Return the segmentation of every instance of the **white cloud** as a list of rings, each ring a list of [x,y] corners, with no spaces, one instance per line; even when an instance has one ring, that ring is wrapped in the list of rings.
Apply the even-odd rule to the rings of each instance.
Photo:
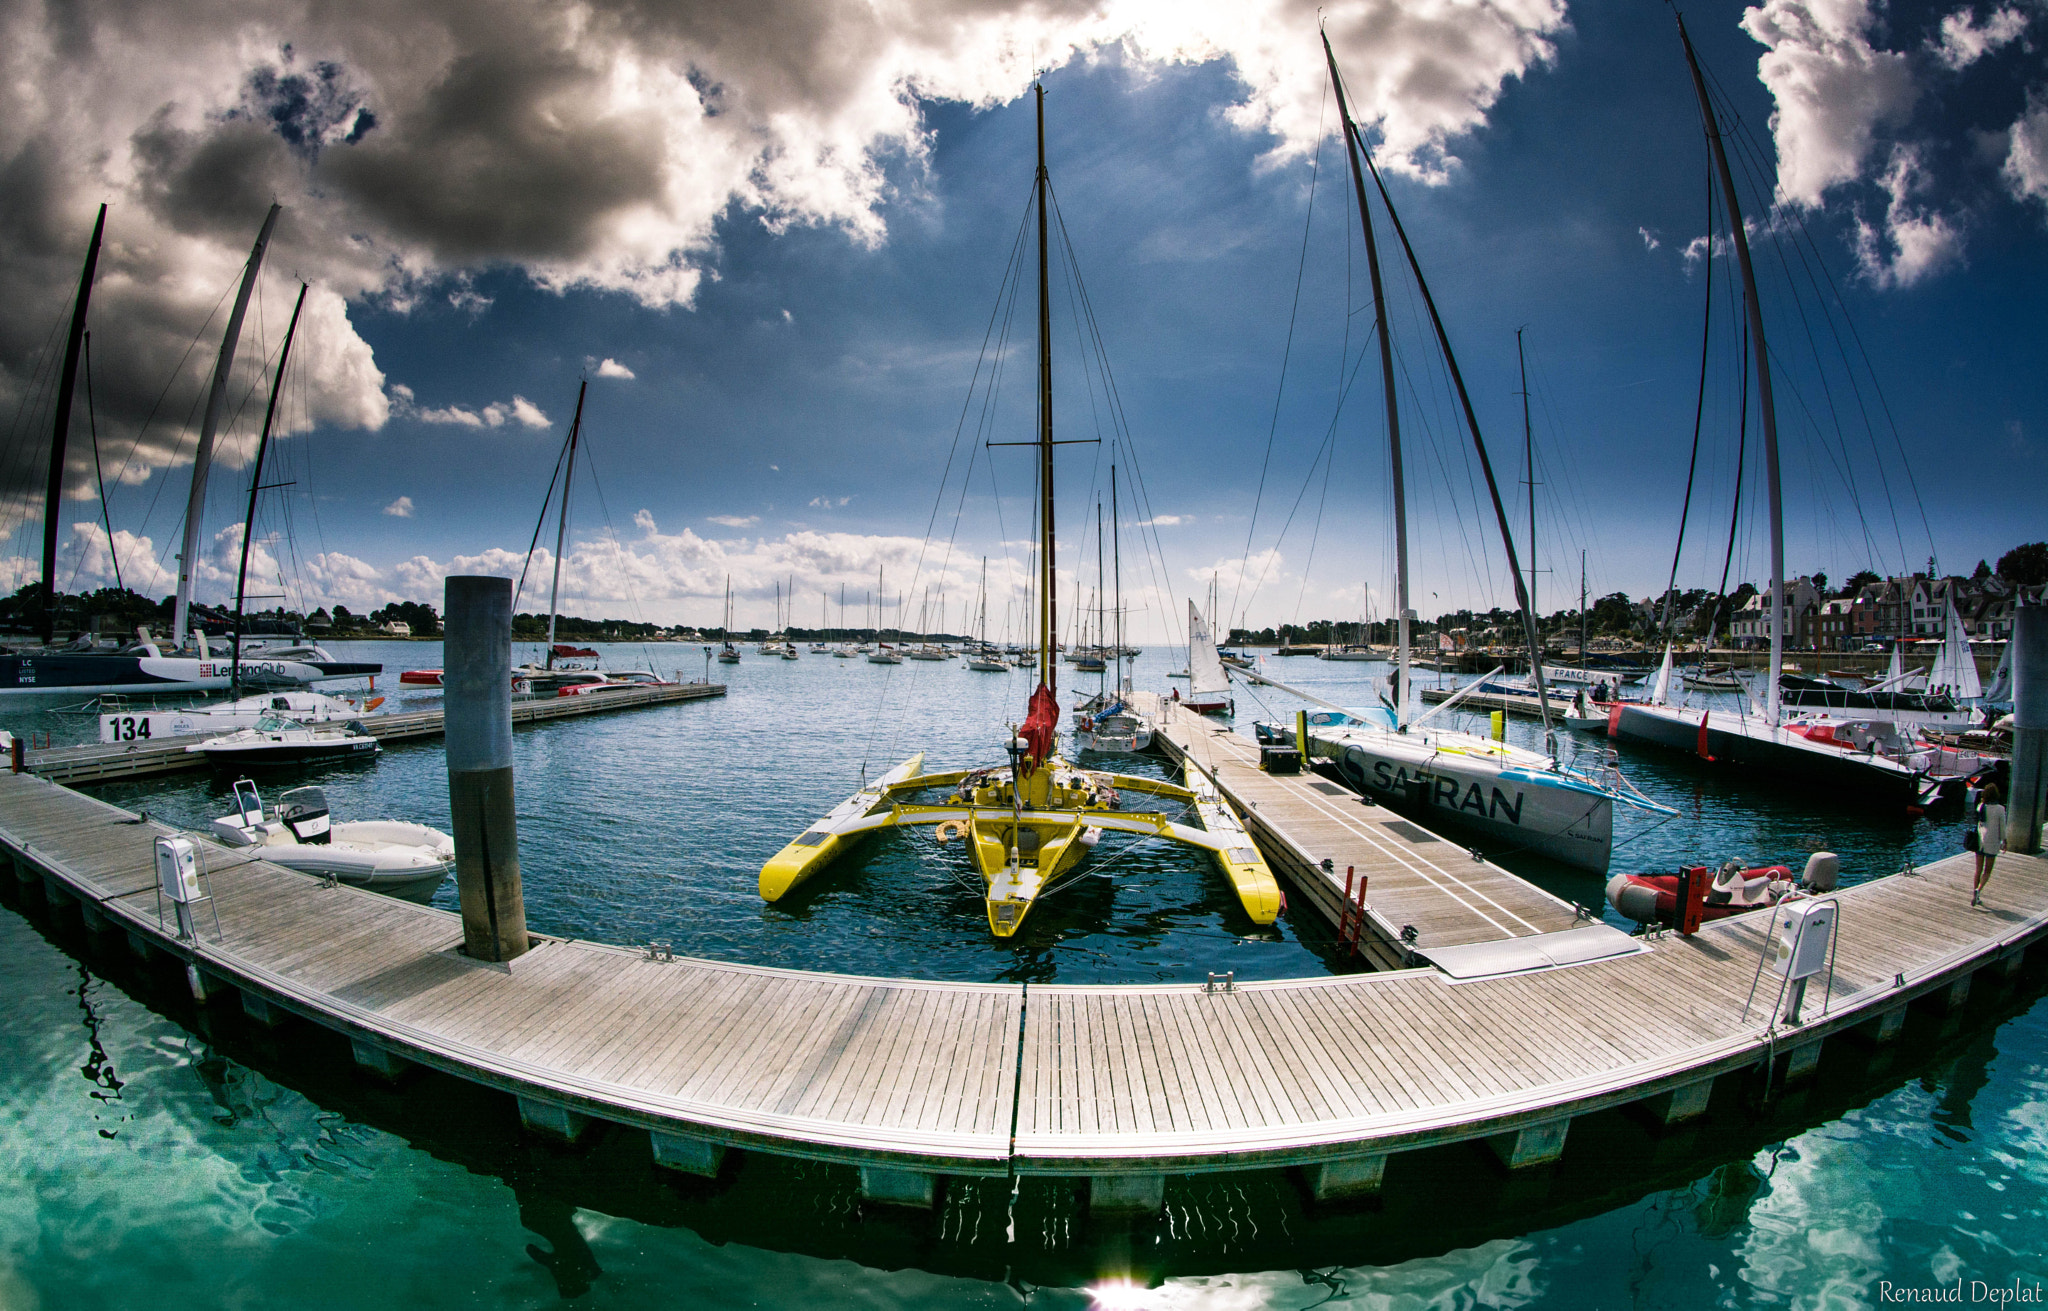
[[[1639,227],[1638,232],[1648,251],[1653,251],[1659,248],[1661,244],[1658,238],[1645,227]]]
[[[1138,527],[1155,526],[1177,526],[1190,522],[1190,517],[1172,514],[1160,514],[1139,522]]]
[[[759,522],[759,516],[714,515],[707,518],[709,522],[732,528],[742,528],[752,526]]]
[[[414,505],[412,499],[408,496],[401,496],[383,508],[383,514],[390,516],[404,518],[409,518],[413,517]]]
[[[400,385],[391,389],[391,413],[400,418],[409,418],[428,424],[466,427],[476,429],[503,427],[510,420],[532,429],[544,429],[551,426],[551,422],[542,410],[522,396],[515,395],[510,402],[492,402],[478,408],[454,404],[435,408],[421,409],[416,406],[411,389]]]
[[[596,371],[597,377],[609,379],[633,380],[636,376],[633,370],[611,358],[607,357],[601,362]]]
[[[527,428],[544,429],[550,427],[551,422],[540,408],[523,397],[515,395],[510,408],[512,418]]]
[[[1092,6],[999,0],[964,8],[947,0],[773,7],[615,0],[599,5],[479,5],[470,0],[162,0],[148,5],[16,4],[0,7],[0,155],[13,212],[41,217],[0,230],[0,348],[0,407],[11,409],[33,384],[45,325],[68,303],[95,203],[112,203],[94,308],[102,441],[126,444],[164,393],[166,376],[234,281],[268,202],[285,205],[262,283],[265,306],[281,306],[300,275],[314,283],[295,353],[306,387],[290,421],[377,429],[409,401],[386,381],[348,315],[351,304],[400,313],[443,302],[472,315],[490,308],[469,280],[486,269],[510,269],[544,290],[618,292],[653,308],[688,306],[718,255],[717,223],[736,213],[778,232],[799,225],[834,227],[862,246],[884,241],[887,206],[929,166],[931,102],[990,107],[1020,98],[1039,71],[1117,51],[1138,78],[1157,65],[1221,62],[1233,79],[1224,116],[1241,130],[1273,133],[1276,157],[1302,157],[1329,126],[1315,24],[1320,11],[1350,76],[1357,115],[1377,132],[1388,167],[1442,178],[1457,138],[1482,126],[1506,83],[1552,60],[1565,0],[1294,0],[1104,0]],[[541,423],[514,403],[416,410],[419,420],[467,428]],[[181,460],[178,425],[159,425],[136,450],[134,480]],[[204,387],[208,361],[197,351],[182,367],[162,412],[182,413]],[[245,391],[275,342],[244,341],[235,394]],[[233,468],[254,437],[235,433],[221,456]],[[68,471],[73,488],[91,481],[89,450]],[[251,316],[269,333],[283,314]]]
[[[1959,259],[1962,239],[1952,223],[1940,214],[1913,206],[1911,196],[1925,188],[1924,174],[1917,153],[1906,146],[1894,147],[1889,165],[1879,183],[1889,196],[1882,239],[1868,221],[1857,219],[1856,251],[1860,270],[1875,285],[1886,288],[1909,286]]]
[[[419,410],[413,415],[421,422],[440,425],[455,425],[479,428],[485,427],[485,420],[476,411],[452,405],[447,407]],[[496,421],[502,424],[502,414]]]
[[[851,496],[841,496],[837,498],[827,496],[813,497],[808,503],[810,507],[827,509],[843,507],[850,503]]]
[[[1875,48],[1868,37],[1873,23],[1869,0],[1768,0],[1746,11],[1741,26],[1769,50],[1759,59],[1758,72],[1777,105],[1770,120],[1778,155],[1778,201],[1807,208],[1818,207],[1829,187],[1859,179],[1880,128],[1902,121],[1919,95],[1908,56]]]
[[[2018,199],[2048,201],[2048,99],[2030,96],[2027,109],[2010,129],[2008,154],[2003,167],[2003,176],[2010,191]]]
[[[644,508],[636,511],[633,516],[633,523],[646,534],[654,534],[657,530],[657,525],[650,511]]]
[[[1940,25],[1941,41],[1934,49],[1937,60],[1951,70],[1961,70],[1978,59],[2003,47],[2019,37],[2028,25],[2028,17],[2014,8],[2002,8],[1992,13],[1981,26],[1977,24],[1974,13],[1967,9],[1945,16]]]

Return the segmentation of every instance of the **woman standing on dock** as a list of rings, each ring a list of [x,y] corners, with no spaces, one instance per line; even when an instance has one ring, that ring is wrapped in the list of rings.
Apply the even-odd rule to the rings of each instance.
[[[2003,844],[2006,812],[2001,802],[2001,793],[1994,783],[1985,788],[1978,810],[1977,819],[1976,867],[1971,906],[1981,905],[1981,894],[1991,875],[1994,863]]]

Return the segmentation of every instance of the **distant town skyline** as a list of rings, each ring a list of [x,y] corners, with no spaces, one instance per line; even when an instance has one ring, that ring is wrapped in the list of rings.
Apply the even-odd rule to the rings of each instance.
[[[1069,19],[1002,4],[963,14],[932,3],[887,18],[821,5],[778,15],[708,4],[681,14],[624,1],[591,7],[229,5],[10,9],[0,147],[14,202],[0,221],[0,397],[10,415],[0,587],[37,578],[54,349],[97,204],[110,205],[92,317],[92,394],[73,426],[58,585],[169,592],[200,391],[233,282],[270,198],[286,205],[239,358],[233,417],[209,500],[198,595],[226,598],[270,359],[301,277],[312,287],[255,560],[298,608],[438,601],[447,572],[518,573],[539,537],[520,609],[543,608],[554,526],[535,531],[582,377],[590,383],[563,573],[565,612],[662,624],[717,625],[729,575],[739,627],[771,625],[779,586],[799,626],[857,618],[882,590],[893,626],[939,604],[959,631],[988,570],[991,631],[1015,625],[1031,534],[1029,460],[979,442],[1029,436],[1031,315],[997,310],[1031,179],[1033,70],[1044,69],[1049,169],[1091,318],[1056,278],[1055,419],[1064,434],[1116,439],[1060,450],[1062,607],[1095,587],[1094,503],[1120,464],[1125,589],[1137,641],[1164,641],[1215,582],[1225,623],[1260,627],[1389,612],[1392,560],[1377,364],[1359,372],[1372,318],[1312,5],[1274,0],[1232,7],[1109,5]],[[1535,443],[1537,610],[1576,605],[1582,551],[1591,594],[1660,595],[1670,574],[1698,406],[1704,421],[1677,587],[1710,589],[1767,575],[1754,410],[1740,457],[1740,343],[1727,261],[1711,261],[1705,144],[1672,21],[1663,7],[1552,0],[1516,7],[1358,0],[1323,7],[1357,115],[1368,127],[1471,386],[1519,545],[1528,534],[1518,328]],[[1784,455],[1788,573],[1961,573],[2045,532],[2040,305],[2048,288],[2048,18],[2019,6],[1770,0],[1685,14],[1728,120],[1769,317]],[[1493,519],[1411,290],[1388,297],[1403,375],[1416,609],[1424,616],[1515,605]],[[968,410],[972,378],[1006,368],[989,430]],[[1702,309],[1715,313],[1701,397]],[[1745,497],[1729,549],[1738,458]],[[1112,376],[1083,348],[1098,331]]]

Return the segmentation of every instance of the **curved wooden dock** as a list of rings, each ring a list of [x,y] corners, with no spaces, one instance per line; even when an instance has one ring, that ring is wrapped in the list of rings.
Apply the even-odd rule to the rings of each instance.
[[[416,1062],[513,1094],[529,1127],[574,1138],[592,1120],[644,1128],[661,1163],[711,1175],[731,1147],[855,1164],[872,1199],[924,1204],[942,1175],[1025,1173],[1088,1177],[1096,1209],[1156,1209],[1168,1174],[1301,1166],[1319,1198],[1376,1189],[1389,1152],[1483,1138],[1514,1168],[1557,1159],[1573,1116],[1637,1101],[1668,1122],[1700,1113],[1717,1077],[1762,1066],[1783,1079],[1809,1072],[1827,1040],[1856,1025],[1880,1039],[1896,1033],[1907,1003],[1928,995],[1955,1005],[1979,968],[2011,969],[2048,928],[2048,861],[2007,854],[1982,911],[1967,906],[1968,855],[1843,891],[1835,972],[1809,992],[1803,1025],[1783,1023],[1769,970],[1751,998],[1766,926],[1760,916],[1716,923],[1691,940],[1667,935],[1619,957],[1459,980],[1440,968],[1244,984],[1107,987],[946,984],[850,977],[682,959],[606,944],[548,938],[507,967],[466,959],[457,916],[324,883],[203,843],[210,902],[187,938],[159,915],[151,857],[160,825],[29,775],[0,775],[0,849],[56,903],[77,901],[89,927],[126,933],[138,950],[178,958],[200,991],[232,990],[259,1023],[297,1015],[348,1037],[361,1064],[389,1076]]]

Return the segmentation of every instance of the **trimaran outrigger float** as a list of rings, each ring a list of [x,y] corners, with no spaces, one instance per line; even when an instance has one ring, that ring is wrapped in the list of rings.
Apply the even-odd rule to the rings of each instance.
[[[798,836],[764,865],[758,883],[764,900],[775,902],[851,847],[862,835],[889,827],[934,824],[942,841],[965,836],[984,884],[988,927],[1000,939],[1016,935],[1036,901],[1083,860],[1105,830],[1161,838],[1209,851],[1235,889],[1246,912],[1256,923],[1271,924],[1282,907],[1281,891],[1236,814],[1190,760],[1186,788],[1148,778],[1078,769],[1057,754],[1058,719],[1055,608],[1051,326],[1048,250],[1048,174],[1045,162],[1043,85],[1035,87],[1037,115],[1038,389],[1038,482],[1039,494],[1037,682],[1023,722],[1006,741],[1009,764],[941,774],[921,774],[925,756],[918,754],[856,793]],[[1120,792],[1149,794],[1188,805],[1205,826],[1200,829],[1178,823],[1163,813],[1118,811]],[[941,804],[917,803],[916,794],[950,788]]]

